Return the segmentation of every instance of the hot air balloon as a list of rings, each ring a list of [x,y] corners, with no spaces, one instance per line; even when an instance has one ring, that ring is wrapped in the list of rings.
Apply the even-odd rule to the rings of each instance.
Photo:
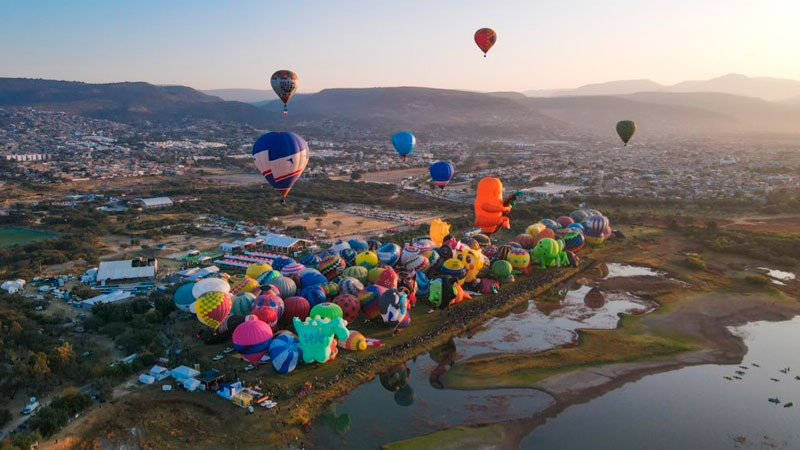
[[[401,252],[401,248],[397,244],[391,243],[386,243],[377,249],[377,256],[380,262],[388,266],[392,266],[396,264],[400,257]]]
[[[276,310],[268,306],[259,306],[261,307],[256,307],[251,311],[251,315],[257,316],[257,319],[269,325],[272,329],[276,328],[279,316]]]
[[[343,317],[348,323],[352,323],[357,317],[360,311],[360,303],[357,297],[353,294],[341,294],[334,298],[333,302],[339,306],[343,313]]]
[[[343,277],[339,282],[339,289],[340,295],[346,295],[348,294],[356,296],[359,292],[364,289],[363,283],[357,279],[352,277]]]
[[[254,294],[248,293],[240,293],[233,297],[231,314],[238,315],[245,315],[249,314],[252,309],[252,305],[255,298]]]
[[[284,104],[284,116],[288,116],[288,109],[287,105],[292,96],[297,89],[298,85],[298,78],[296,74],[290,70],[278,70],[271,76],[271,86],[275,92]]]
[[[192,288],[192,293],[195,298],[198,299],[205,294],[209,292],[213,292],[230,293],[230,286],[227,281],[220,278],[205,278],[195,283]]]
[[[439,161],[430,165],[429,169],[430,175],[433,180],[438,187],[443,190],[453,177],[454,171],[453,165],[449,162],[443,161]]]
[[[407,131],[402,131],[393,135],[391,139],[393,145],[395,149],[404,161],[412,151],[415,145],[416,141],[415,136],[411,132]]]
[[[296,317],[303,321],[309,315],[310,309],[310,303],[303,297],[296,296],[287,298],[284,302],[285,306],[285,310],[281,320],[285,324],[292,324],[292,318]]]
[[[227,317],[231,310],[232,304],[231,298],[229,294],[224,292],[205,292],[194,304],[196,314],[199,321],[213,329],[217,328],[223,320]]]
[[[285,199],[292,187],[305,169],[309,159],[308,146],[303,138],[293,133],[287,132],[270,132],[264,134],[257,139],[252,148],[252,153],[256,167],[274,189],[282,195],[282,204],[285,204]],[[273,263],[274,270],[279,270]]]
[[[261,358],[268,350],[273,335],[272,330],[269,325],[259,319],[254,315],[248,315],[245,321],[236,327],[233,333],[233,341],[234,349],[238,351],[244,359],[250,362],[255,363],[259,362]]]
[[[626,147],[628,142],[633,136],[636,130],[636,126],[635,122],[628,120],[619,121],[616,125],[616,130],[619,136],[622,140]]]
[[[173,296],[173,300],[176,306],[176,308],[182,311],[188,312],[191,304],[195,302],[195,298],[192,292],[195,283],[188,283],[182,285],[174,292]]]
[[[486,57],[487,52],[491,49],[496,42],[497,38],[497,33],[490,28],[482,28],[477,30],[474,36],[475,42],[480,49],[484,53],[484,57]]]
[[[302,357],[302,352],[298,338],[292,332],[281,332],[273,338],[269,348],[269,355],[274,368],[278,373],[285,374],[294,370]]]
[[[273,269],[269,264],[263,263],[253,263],[248,266],[246,272],[246,276],[257,280],[259,276],[265,272]]]

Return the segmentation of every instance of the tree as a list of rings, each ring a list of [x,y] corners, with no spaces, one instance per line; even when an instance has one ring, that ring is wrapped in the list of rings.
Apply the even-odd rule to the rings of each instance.
[[[0,427],[3,427],[13,419],[13,415],[12,414],[9,410],[4,408],[5,409],[0,409]]]
[[[332,223],[333,225],[337,227],[337,230],[342,224],[343,223],[339,220],[334,220]]]
[[[62,376],[71,370],[75,362],[75,354],[71,345],[69,342],[65,342],[56,348],[51,359],[56,370],[57,375],[60,383],[62,380]]]
[[[32,355],[31,360],[31,364],[30,368],[31,374],[36,380],[40,385],[44,382],[51,372],[47,355],[42,352],[37,352]]]
[[[362,172],[358,170],[354,170],[356,171],[351,172],[350,177],[351,180],[356,181],[360,180],[362,177]]]
[[[314,219],[316,220],[315,221],[318,229],[321,226],[323,219],[320,217],[318,217]]]

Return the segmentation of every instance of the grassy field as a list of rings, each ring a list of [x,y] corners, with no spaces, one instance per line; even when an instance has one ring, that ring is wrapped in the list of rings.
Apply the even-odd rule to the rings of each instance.
[[[49,239],[57,236],[57,234],[51,232],[15,227],[9,227],[7,228],[0,228],[0,247],[7,247],[15,245],[23,245],[27,243],[37,241]]]

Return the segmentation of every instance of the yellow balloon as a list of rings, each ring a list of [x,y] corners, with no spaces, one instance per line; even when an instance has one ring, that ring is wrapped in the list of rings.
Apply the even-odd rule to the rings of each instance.
[[[546,229],[545,225],[538,222],[529,226],[528,226],[526,231],[527,233],[528,234],[534,238],[537,238],[539,234],[540,233]]]
[[[464,248],[456,253],[455,257],[464,263],[467,269],[467,273],[464,281],[470,283],[474,281],[477,277],[484,264],[484,257],[480,250],[476,250],[471,248]]]
[[[272,268],[269,264],[263,263],[254,263],[247,267],[246,276],[255,280],[262,274],[265,272],[272,270]]]
[[[444,238],[450,233],[450,225],[446,222],[440,218],[436,218],[431,222],[429,235],[431,239],[434,243],[437,248],[442,246]]]

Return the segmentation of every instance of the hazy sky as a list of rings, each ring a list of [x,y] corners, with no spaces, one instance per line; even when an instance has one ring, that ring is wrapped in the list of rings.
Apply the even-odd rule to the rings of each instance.
[[[268,89],[268,76],[275,70],[288,67],[300,75],[300,92],[312,92],[325,88],[412,85],[489,91],[568,87],[611,80],[649,78],[662,83],[709,78],[730,73],[800,79],[800,0],[391,0],[260,0],[256,1],[198,0],[95,0],[0,0],[0,76],[50,78],[93,82],[146,81],[158,84],[182,84],[202,89],[240,87]],[[498,42],[485,60],[472,40],[474,31],[486,25],[498,31]]]

